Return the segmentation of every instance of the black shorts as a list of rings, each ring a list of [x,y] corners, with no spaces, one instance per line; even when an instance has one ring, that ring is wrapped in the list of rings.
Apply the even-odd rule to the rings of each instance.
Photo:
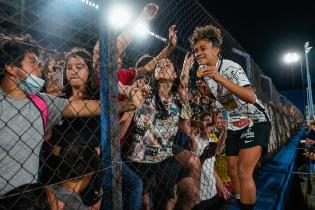
[[[164,190],[164,192],[172,193],[172,190],[176,183],[182,179],[188,176],[188,170],[180,165],[180,163],[176,160],[175,156],[171,156],[158,163],[147,163],[129,162],[125,162],[138,176],[142,178],[144,188],[143,191],[144,192],[156,191],[157,189]]]
[[[231,130],[227,130],[226,147],[226,155],[229,156],[238,156],[239,154],[240,149],[250,148],[255,146],[260,145],[263,147],[263,153],[267,151],[268,147],[270,131],[271,126],[270,122],[264,122],[260,123],[255,123],[250,127],[248,126],[240,130],[235,131]]]

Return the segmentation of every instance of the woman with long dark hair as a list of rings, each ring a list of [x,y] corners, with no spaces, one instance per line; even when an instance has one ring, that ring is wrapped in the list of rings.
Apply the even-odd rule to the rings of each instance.
[[[54,127],[52,137],[49,142],[44,144],[43,155],[45,160],[41,176],[41,181],[45,184],[55,183],[60,181],[58,176],[54,175],[54,170],[58,169],[59,166],[55,164],[56,162],[50,152],[52,147],[64,147],[79,139],[86,141],[90,148],[94,148],[100,156],[100,138],[101,136],[100,117],[77,117],[75,118],[64,118],[62,124]],[[81,48],[73,48],[67,56],[65,60],[64,73],[63,71],[64,77],[63,76],[65,98],[69,99],[69,101],[78,100],[91,100],[99,98],[99,89],[97,85],[93,68],[93,64],[92,57],[89,52]],[[84,191],[80,193],[83,201],[86,206],[100,205],[101,193],[100,194],[102,178],[99,174],[95,174],[91,180],[88,187]]]
[[[66,58],[65,62],[64,81],[64,85],[65,89],[64,91],[66,96],[64,96],[70,100],[79,98],[82,99],[92,99],[99,98],[99,88],[97,84],[96,76],[97,76],[93,68],[93,62],[92,57],[89,52],[82,48],[73,48]]]
[[[177,184],[179,191],[184,195],[179,198],[176,205],[181,209],[191,209],[199,200],[200,167],[200,163],[199,159],[188,151],[178,147],[173,144],[178,128],[180,119],[189,119],[187,112],[189,104],[188,100],[182,100],[185,96],[180,97],[177,91],[179,84],[175,66],[171,60],[167,58],[161,58],[158,62],[155,68],[151,94],[147,97],[142,105],[135,111],[134,120],[134,125],[132,133],[133,142],[129,153],[130,167],[143,179],[144,185],[144,203],[149,210],[149,193],[154,191],[154,209],[165,209],[168,199],[172,198],[173,191],[173,187]],[[181,186],[180,182],[186,183]],[[184,93],[181,89],[179,92]],[[157,185],[152,183],[159,183]]]

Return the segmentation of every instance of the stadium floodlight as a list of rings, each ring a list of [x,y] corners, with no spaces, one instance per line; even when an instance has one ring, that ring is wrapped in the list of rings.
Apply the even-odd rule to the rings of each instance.
[[[81,2],[87,4],[85,5],[90,6],[96,9],[96,11],[99,7],[99,5],[98,5],[94,2],[90,0],[80,0]]]
[[[131,20],[131,12],[129,8],[124,5],[119,4],[119,5],[113,5],[109,11],[108,20],[110,25],[115,29],[120,29],[125,27]]]
[[[142,21],[143,22],[139,22],[135,25],[134,30],[134,32],[138,35],[142,37],[144,37],[150,33],[149,26],[146,22]]]
[[[287,53],[284,57],[285,64],[286,63],[295,63],[300,60],[300,56],[296,53],[294,52],[291,52]]]
[[[304,46],[305,50],[306,55],[308,53],[309,53],[312,48],[313,47],[309,46],[309,42],[310,44],[309,40],[308,42],[306,42]]]

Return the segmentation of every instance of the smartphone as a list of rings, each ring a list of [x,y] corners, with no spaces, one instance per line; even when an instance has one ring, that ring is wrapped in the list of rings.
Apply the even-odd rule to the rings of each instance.
[[[216,154],[217,143],[213,142],[209,142],[209,144],[205,147],[203,152],[200,156],[200,160],[203,161],[209,158],[211,158],[215,156]]]
[[[210,143],[206,146],[205,151],[207,148],[208,151],[208,155],[209,153],[212,157],[213,156],[215,155],[215,151],[217,147],[217,143],[215,142],[208,142]]]
[[[63,67],[59,65],[54,65],[52,69],[52,77],[51,75],[52,81],[55,81],[56,85],[60,88],[64,87],[63,86]]]

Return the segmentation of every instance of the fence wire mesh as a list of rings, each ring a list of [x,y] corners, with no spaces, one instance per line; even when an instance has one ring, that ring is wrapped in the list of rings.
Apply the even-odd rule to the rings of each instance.
[[[265,112],[270,117],[271,129],[267,153],[260,160],[270,159],[292,136],[304,121],[302,114],[293,104],[281,98],[271,81],[231,35],[196,0],[157,0],[154,4],[149,1],[124,1],[123,4],[132,4],[139,15],[129,26],[117,32],[104,21],[110,7],[102,1],[68,1],[16,0],[12,1],[0,1],[1,50],[0,91],[0,208],[6,209],[191,209],[201,201],[213,200],[205,204],[215,209],[224,209],[231,194],[231,181],[228,172],[225,141],[228,127],[233,126],[234,113],[266,120]],[[228,70],[232,64],[235,72],[226,73],[226,77],[235,77],[235,83],[246,85],[247,77],[259,100],[259,105],[267,111],[262,111],[230,96],[225,98],[217,94],[218,86],[211,80],[198,77],[199,66],[192,55],[197,54],[196,49],[191,47],[188,40],[197,26],[213,25],[221,30],[223,41],[220,52],[223,72]],[[150,25],[150,31],[143,37],[135,32],[142,29],[139,25],[143,20]],[[218,98],[223,107],[214,101]],[[226,112],[223,108],[234,109]]]

